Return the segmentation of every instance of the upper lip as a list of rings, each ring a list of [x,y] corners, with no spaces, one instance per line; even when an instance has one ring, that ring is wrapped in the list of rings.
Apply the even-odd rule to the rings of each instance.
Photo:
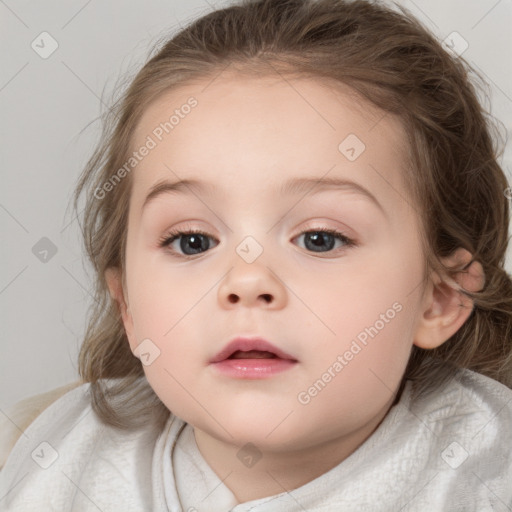
[[[253,350],[270,352],[282,359],[296,360],[293,356],[283,351],[274,345],[262,338],[255,338],[237,337],[230,342],[210,360],[210,363],[214,363],[222,361],[228,358],[237,351],[253,351]]]

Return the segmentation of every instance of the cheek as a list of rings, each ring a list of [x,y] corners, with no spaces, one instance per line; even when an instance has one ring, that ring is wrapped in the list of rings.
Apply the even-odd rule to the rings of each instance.
[[[199,364],[204,354],[197,353],[200,348],[197,343],[192,343],[191,340],[198,340],[202,329],[204,332],[204,325],[200,320],[206,316],[202,302],[211,286],[204,276],[191,277],[191,273],[184,268],[174,268],[170,271],[170,266],[165,264],[159,256],[154,258],[145,254],[143,258],[133,258],[128,281],[128,288],[130,295],[130,305],[136,342],[140,343],[144,340],[150,340],[159,356],[155,363],[145,368],[147,373],[161,372],[164,379],[168,379],[169,375],[164,370],[172,371],[176,368],[179,372],[183,366],[194,360]]]
[[[297,265],[298,271],[293,274],[286,274],[285,280],[293,285],[293,290],[313,313],[317,313],[327,326],[336,330],[335,326],[359,325],[363,327],[366,322],[375,320],[396,302],[405,303],[421,281],[421,251],[408,231],[406,235],[394,238],[392,234],[384,236],[377,242],[355,249],[340,259],[339,263],[334,265],[314,262],[304,269],[303,265]]]
[[[370,262],[366,262],[366,270],[358,269],[348,266],[326,277],[316,275],[312,277],[297,276],[289,281],[295,283],[294,292],[301,302],[298,306],[303,312],[300,323],[312,333],[316,330],[318,338],[324,339],[325,349],[336,343],[337,350],[357,337],[363,342],[372,335],[367,331],[389,332],[394,331],[397,337],[400,333],[400,329],[409,327],[407,322],[402,326],[405,310],[413,306],[414,295],[410,293],[416,285],[414,269],[405,260],[400,270],[394,271],[381,260],[379,264],[370,265]]]
[[[412,304],[395,302],[382,308],[367,304],[365,311],[359,310],[338,320],[335,329],[336,334],[319,336],[315,340],[315,349],[314,358],[315,374],[319,376],[328,371],[337,375],[337,380],[352,384],[364,385],[364,383],[375,384],[380,380],[392,389],[403,373],[411,350],[413,339],[411,318]]]
[[[192,273],[188,272],[184,267],[180,268],[176,267],[171,270],[169,265],[162,264],[162,261],[157,258],[152,261],[147,258],[138,265],[136,260],[132,266],[128,286],[130,293],[130,307],[134,322],[134,327],[138,337],[151,337],[160,338],[167,337],[172,330],[182,321],[186,322],[187,318],[193,311],[194,306],[198,303],[211,286],[205,277],[194,278]]]
[[[364,322],[363,327],[353,326],[352,330],[356,335],[340,335],[334,343],[325,343],[325,350],[320,349],[315,352],[317,360],[310,365],[310,377],[296,395],[298,407],[307,412],[306,417],[322,417],[327,409],[337,417],[344,417],[345,427],[348,431],[369,420],[387,403],[391,400],[399,385],[408,360],[412,343],[409,304],[404,306],[387,324],[383,320]]]
[[[354,397],[364,395],[368,401],[379,401],[390,395],[399,383],[405,369],[412,346],[415,320],[419,314],[418,306],[420,302],[418,282],[419,268],[416,260],[389,254],[381,254],[373,266],[370,261],[365,261],[366,271],[347,271],[346,275],[332,276],[327,292],[320,287],[305,282],[303,290],[308,290],[309,303],[315,315],[304,315],[303,332],[316,347],[313,357],[314,375],[322,381],[330,380],[329,372],[336,375],[329,392],[324,394],[334,403],[341,399],[347,400],[347,396],[338,395],[337,390],[353,389]]]

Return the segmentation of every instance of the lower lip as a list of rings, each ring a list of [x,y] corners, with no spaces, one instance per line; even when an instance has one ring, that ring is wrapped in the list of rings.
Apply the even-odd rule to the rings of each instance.
[[[253,358],[249,359],[228,359],[212,364],[215,369],[224,375],[235,378],[246,379],[261,379],[271,377],[286,370],[290,369],[297,363],[295,361],[277,358]]]

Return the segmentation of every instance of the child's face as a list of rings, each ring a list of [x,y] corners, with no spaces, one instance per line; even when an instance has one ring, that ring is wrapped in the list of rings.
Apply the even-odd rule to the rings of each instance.
[[[127,311],[123,317],[133,351],[144,340],[145,373],[152,387],[169,409],[207,436],[240,446],[249,441],[260,449],[291,450],[308,448],[329,441],[366,438],[390,408],[404,372],[420,317],[425,308],[422,296],[423,257],[419,235],[419,215],[403,185],[405,135],[398,121],[354,100],[349,96],[311,80],[246,79],[235,76],[183,87],[152,103],[136,129],[133,148],[150,148],[134,169],[126,255]],[[209,361],[236,336],[261,336],[298,361],[287,369],[268,378],[236,378],[219,373]],[[158,194],[142,207],[152,187],[160,181],[197,180],[201,185]],[[203,238],[179,238],[166,248],[158,244],[173,230],[195,229],[205,234]],[[322,184],[327,179],[343,179],[365,188],[376,200],[352,187],[329,187]],[[349,247],[345,241],[317,231],[338,230],[357,244]],[[283,191],[286,185],[305,178],[321,181]],[[168,134],[160,127],[174,114],[174,124]],[[198,105],[182,109],[192,95]]]

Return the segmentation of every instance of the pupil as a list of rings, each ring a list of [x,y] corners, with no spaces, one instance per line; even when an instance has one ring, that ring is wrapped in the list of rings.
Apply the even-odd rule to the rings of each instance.
[[[331,250],[334,246],[334,242],[333,235],[323,232],[316,232],[310,235],[306,235],[305,242],[306,240],[306,247],[310,250],[314,250],[314,248],[323,247],[327,250]]]
[[[186,254],[194,254],[208,249],[208,243],[207,238],[201,235],[197,234],[190,234],[192,235],[187,235],[181,238],[180,249]],[[192,248],[192,252],[188,251],[187,243]]]

